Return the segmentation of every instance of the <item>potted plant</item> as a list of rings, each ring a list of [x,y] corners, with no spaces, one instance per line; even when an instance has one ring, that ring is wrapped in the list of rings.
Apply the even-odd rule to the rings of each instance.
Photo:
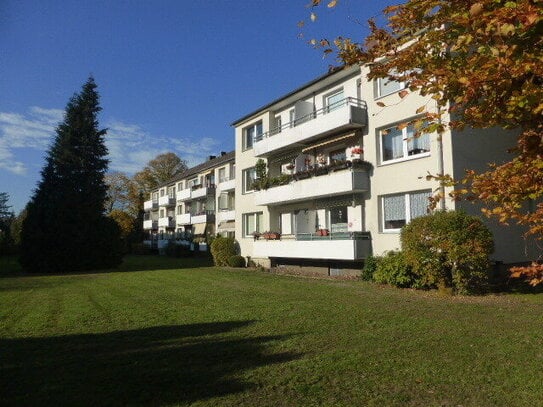
[[[260,233],[255,231],[255,232],[252,233],[253,237],[253,238],[256,242],[257,239],[258,241],[261,235]]]
[[[262,233],[262,237],[263,237],[267,240],[280,240],[281,234],[278,232],[271,231],[267,231]]]

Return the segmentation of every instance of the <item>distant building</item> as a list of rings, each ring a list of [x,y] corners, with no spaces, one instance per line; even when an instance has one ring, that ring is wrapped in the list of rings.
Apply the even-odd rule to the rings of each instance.
[[[218,235],[235,237],[235,152],[228,153],[222,152],[218,157],[210,156],[206,162],[191,168],[153,190],[150,195],[150,199],[144,202],[144,227],[147,237],[144,243],[162,250],[171,241],[186,245],[196,242],[200,243],[200,248],[205,250],[208,237]]]

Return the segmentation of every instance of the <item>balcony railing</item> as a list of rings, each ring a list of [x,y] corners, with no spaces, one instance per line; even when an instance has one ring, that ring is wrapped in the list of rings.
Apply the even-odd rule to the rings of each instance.
[[[273,186],[265,190],[255,191],[255,205],[277,205],[338,195],[365,192],[370,189],[369,172],[369,168],[365,166],[362,167],[344,167],[340,169],[334,169],[332,167],[316,169],[317,172],[303,172],[293,175],[287,183],[282,185]],[[319,170],[325,171],[319,174]]]
[[[215,185],[211,184],[207,186],[202,186],[200,185],[191,187],[191,199],[194,199],[211,195],[215,192]]]
[[[214,221],[215,217],[215,211],[213,210],[205,210],[207,211],[194,212],[191,216],[191,224],[204,223]]]
[[[337,233],[332,233],[327,236],[319,236],[316,234],[305,233],[284,237],[280,240],[258,240],[253,243],[253,257],[298,258],[306,258],[330,260],[361,260],[366,258],[372,253],[371,240],[371,236],[369,232],[339,232]]]
[[[219,180],[218,188],[222,191],[233,190],[235,189],[235,177],[228,178],[226,177]]]
[[[256,156],[263,156],[289,146],[295,143],[301,143],[312,140],[316,137],[343,130],[356,129],[365,126],[367,122],[367,107],[365,101],[356,98],[348,97],[331,105],[312,112],[255,137],[254,144],[254,152]]]
[[[161,227],[170,228],[174,228],[175,226],[175,221],[172,215],[167,217],[159,218],[158,222],[158,226]]]
[[[144,220],[143,223],[143,228],[146,230],[150,230],[157,229],[158,227],[158,221],[154,220]]]
[[[216,212],[217,220],[219,222],[230,221],[235,220],[235,210],[233,209],[222,209]]]
[[[177,214],[176,217],[176,223],[179,225],[187,225],[191,224],[191,217],[190,213],[186,213],[184,214]]]
[[[158,198],[158,205],[161,206],[171,206],[175,205],[176,202],[175,195],[166,195]]]
[[[178,201],[182,201],[187,200],[191,198],[191,189],[189,188],[188,188],[181,190],[177,191],[177,199]]]
[[[147,211],[148,211],[159,208],[158,207],[158,200],[149,200],[144,202],[144,210]]]

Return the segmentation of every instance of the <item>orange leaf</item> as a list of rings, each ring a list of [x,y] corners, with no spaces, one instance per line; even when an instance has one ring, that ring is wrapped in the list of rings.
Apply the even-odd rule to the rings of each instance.
[[[337,2],[337,0],[333,0],[328,3],[328,8],[332,8],[336,6]]]
[[[471,6],[470,11],[470,15],[474,17],[475,16],[479,15],[482,11],[483,9],[483,5],[480,3],[475,3]]]
[[[425,106],[423,106],[419,107],[416,111],[416,114],[420,114],[421,113],[425,110]]]
[[[384,107],[386,107],[385,103],[384,103],[380,101],[376,102],[377,106]]]
[[[399,97],[403,99],[404,98],[410,93],[408,91],[404,89],[405,90],[402,90],[398,93]]]

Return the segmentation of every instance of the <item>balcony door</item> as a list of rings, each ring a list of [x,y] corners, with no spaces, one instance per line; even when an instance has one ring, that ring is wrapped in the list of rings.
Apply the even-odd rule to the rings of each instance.
[[[340,206],[328,209],[329,219],[330,230],[332,233],[347,232],[348,230],[348,221],[347,206]]]

